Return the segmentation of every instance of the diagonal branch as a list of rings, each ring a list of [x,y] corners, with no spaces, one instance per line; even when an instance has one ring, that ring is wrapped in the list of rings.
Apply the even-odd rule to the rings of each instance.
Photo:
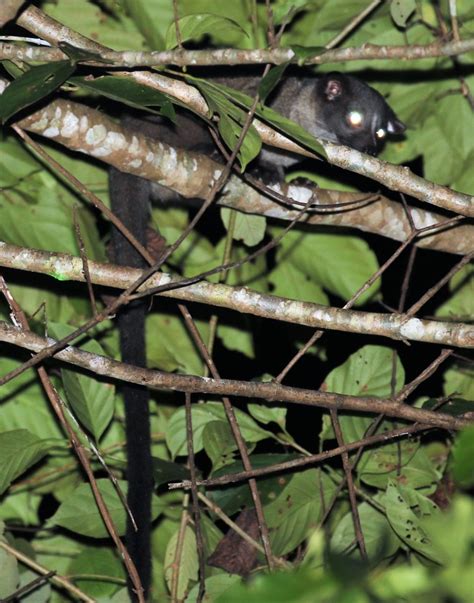
[[[272,402],[285,402],[323,408],[380,414],[418,423],[450,430],[461,429],[471,424],[471,420],[462,416],[458,417],[409,406],[403,402],[395,402],[371,396],[360,397],[286,386],[274,383],[262,383],[225,379],[214,379],[188,375],[174,374],[156,370],[138,368],[98,355],[69,346],[53,356],[57,359],[69,363],[110,379],[116,379],[142,385],[158,391],[173,391],[253,398],[259,398]],[[42,337],[31,332],[27,333],[0,321],[0,341],[7,342],[32,351],[37,352],[55,343],[54,339]]]

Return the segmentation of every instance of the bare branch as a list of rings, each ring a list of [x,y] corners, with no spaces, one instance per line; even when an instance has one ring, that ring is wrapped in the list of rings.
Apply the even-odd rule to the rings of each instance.
[[[274,383],[262,383],[225,379],[214,379],[188,375],[182,375],[135,367],[101,356],[69,346],[53,356],[58,359],[81,367],[102,376],[138,384],[161,391],[175,391],[195,393],[237,396],[248,398],[259,398],[272,402],[285,402],[325,408],[358,412],[369,412],[384,415],[450,430],[461,429],[472,423],[469,419],[412,407],[406,404],[369,396],[359,397],[307,389],[284,386]],[[29,332],[25,332],[0,321],[0,341],[8,342],[31,351],[38,352],[55,343],[53,339],[39,336]]]

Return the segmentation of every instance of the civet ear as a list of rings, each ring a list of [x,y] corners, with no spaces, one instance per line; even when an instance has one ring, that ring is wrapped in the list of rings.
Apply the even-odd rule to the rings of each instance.
[[[391,118],[387,123],[387,131],[392,134],[402,134],[406,129],[406,125],[397,118]]]
[[[343,92],[343,85],[340,79],[335,77],[331,77],[327,82],[324,91],[325,97],[326,95],[327,100],[331,101],[339,97]]]

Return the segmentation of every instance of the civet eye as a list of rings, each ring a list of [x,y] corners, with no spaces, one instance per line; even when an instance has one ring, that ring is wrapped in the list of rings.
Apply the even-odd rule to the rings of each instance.
[[[362,126],[363,122],[363,116],[361,112],[355,110],[348,113],[346,120],[347,119],[348,124],[352,127],[356,128],[360,128]]]
[[[379,128],[375,133],[375,136],[380,139],[382,139],[386,136],[386,132],[383,128]]]

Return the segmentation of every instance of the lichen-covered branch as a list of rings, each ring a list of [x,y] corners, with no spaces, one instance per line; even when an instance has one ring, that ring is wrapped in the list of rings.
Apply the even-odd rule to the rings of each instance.
[[[324,143],[323,145],[331,163],[371,178],[394,190],[408,194],[418,199],[467,216],[474,216],[474,197],[453,191],[447,187],[434,184],[415,175],[407,167],[398,167],[341,146]],[[18,24],[55,45],[65,41],[75,46],[100,54],[101,58],[110,50],[55,21],[35,7],[28,7],[17,19]],[[135,72],[127,75],[144,84],[151,86],[184,102],[203,115],[208,115],[208,108],[203,98],[194,88],[176,80],[155,73],[145,72]],[[254,124],[265,142],[280,147],[301,152],[300,147],[256,120]],[[357,50],[370,56],[373,46],[365,45]],[[342,52],[350,55],[349,49],[326,51],[324,54]],[[417,53],[421,52],[420,47],[407,46],[406,49],[415,48]],[[353,58],[365,58],[360,55]],[[466,42],[457,41],[458,45]],[[190,96],[194,97],[190,103]]]
[[[462,323],[425,320],[410,316],[346,310],[264,294],[244,287],[235,287],[202,281],[186,286],[180,286],[181,278],[159,272],[147,281],[147,286],[139,291],[161,288],[160,295],[183,301],[192,301],[225,308],[266,318],[317,328],[387,337],[397,340],[417,341],[464,348],[474,348],[474,329],[472,325]],[[0,265],[6,267],[51,275],[61,280],[84,281],[82,261],[80,257],[23,248],[0,242]],[[139,278],[141,270],[118,267],[114,265],[90,261],[89,266],[90,280],[95,284],[125,289]]]
[[[100,112],[77,103],[57,100],[18,122],[21,127],[51,139],[69,148],[95,157],[124,171],[141,176],[174,190],[186,198],[204,197],[221,173],[222,166],[205,155],[174,148],[137,133],[133,133]],[[410,233],[410,225],[402,206],[381,196],[376,202],[347,211],[321,214],[313,213],[307,217],[306,223],[353,227],[401,241],[406,240]],[[247,212],[290,221],[295,217],[295,212],[269,199],[234,175],[228,181],[219,200],[220,204]],[[464,255],[473,247],[470,243],[474,238],[474,225],[458,224],[416,240],[416,245]],[[300,186],[282,184],[274,187],[277,192],[304,204],[314,194],[316,204],[339,203],[355,199],[351,194]],[[412,209],[412,215],[415,226],[421,228],[439,223],[444,217],[426,210]],[[404,169],[388,166],[396,171]]]

